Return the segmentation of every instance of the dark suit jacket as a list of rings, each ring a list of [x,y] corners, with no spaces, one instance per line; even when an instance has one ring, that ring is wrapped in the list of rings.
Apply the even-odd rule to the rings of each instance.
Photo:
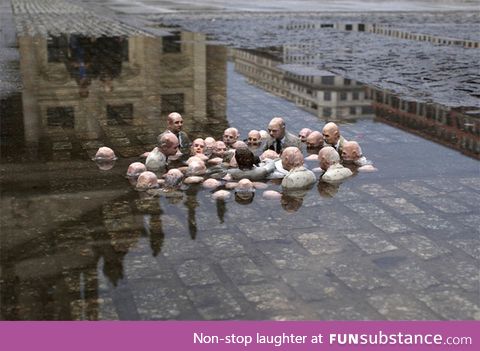
[[[287,131],[285,131],[285,135],[283,140],[282,143],[281,148],[282,152],[285,148],[292,146],[296,147],[301,148],[301,142],[299,138],[291,133]],[[264,149],[264,151],[269,149],[271,150],[275,150],[275,146],[276,140],[271,138],[266,141],[266,143]]]

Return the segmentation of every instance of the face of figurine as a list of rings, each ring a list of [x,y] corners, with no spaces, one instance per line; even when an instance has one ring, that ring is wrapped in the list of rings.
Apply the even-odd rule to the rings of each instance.
[[[321,133],[317,132],[312,132],[306,139],[306,144],[307,148],[318,148],[322,146],[323,146],[323,137]]]
[[[325,143],[329,144],[330,145],[335,145],[337,142],[339,138],[339,133],[338,129],[332,126],[325,126],[322,132]]]
[[[169,143],[168,143],[165,149],[161,151],[166,155],[164,156],[172,156],[176,154],[178,150],[179,144],[178,139],[175,137],[176,138]]]
[[[201,139],[195,139],[192,144],[192,154],[203,154],[205,150],[205,142]]]
[[[232,145],[236,141],[238,136],[237,135],[234,130],[230,129],[226,129],[223,135],[223,142],[228,146]]]
[[[248,144],[251,145],[258,145],[261,141],[261,136],[259,132],[249,132],[248,137]]]
[[[284,135],[284,127],[279,123],[270,123],[268,127],[268,132],[271,138],[274,139],[282,139]]]
[[[181,115],[179,114],[172,114],[169,116],[168,123],[168,127],[171,132],[176,133],[180,132],[182,130],[183,124],[183,119]]]
[[[345,145],[345,146],[342,150],[342,160],[345,162],[349,163],[353,162],[359,158],[359,156],[357,152],[353,146],[349,145]]]
[[[312,131],[311,130],[307,128],[303,128],[299,133],[298,137],[299,137],[302,143],[305,143],[308,137]]]
[[[223,157],[226,151],[226,146],[224,142],[218,141],[220,142],[216,142],[213,150],[215,155],[219,157]]]

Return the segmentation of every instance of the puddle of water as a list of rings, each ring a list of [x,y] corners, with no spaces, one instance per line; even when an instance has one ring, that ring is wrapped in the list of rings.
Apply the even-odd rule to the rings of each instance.
[[[447,245],[451,226],[461,226],[447,205],[437,203],[443,225],[418,225],[429,208],[413,193],[426,189],[436,195],[444,192],[442,181],[413,186],[410,182],[445,176],[446,180],[459,178],[456,169],[462,169],[463,183],[457,183],[460,192],[478,191],[477,173],[479,118],[433,105],[403,100],[360,83],[311,68],[307,58],[296,55],[294,47],[228,51],[226,47],[206,45],[204,35],[180,31],[164,38],[59,36],[19,38],[24,91],[2,100],[2,165],[1,315],[3,319],[234,319],[331,318],[338,301],[328,294],[335,291],[341,301],[355,301],[363,319],[382,318],[374,309],[358,307],[364,304],[364,290],[404,283],[394,275],[383,285],[361,279],[374,263],[378,269],[389,268],[409,251],[390,234],[420,231],[423,245]],[[216,202],[202,186],[185,186],[180,192],[155,198],[131,189],[124,175],[129,164],[154,147],[156,136],[166,128],[166,114],[176,110],[184,115],[184,129],[192,137],[220,137],[227,126],[238,126],[243,138],[251,128],[265,129],[272,116],[285,116],[288,129],[295,133],[305,126],[320,131],[326,120],[338,121],[346,138],[358,140],[380,171],[374,174],[360,174],[338,187],[320,184],[298,198],[275,201],[263,200],[259,189],[250,203],[233,198]],[[119,157],[113,169],[101,172],[90,159],[101,145],[111,146]],[[332,268],[347,257],[358,257],[359,272]],[[364,252],[385,255],[370,263]],[[327,288],[323,290],[311,279],[320,275]],[[466,228],[456,240],[473,240]],[[414,221],[408,217],[410,207],[416,209]],[[296,280],[308,276],[305,288]],[[268,190],[279,190],[279,186],[270,182]],[[439,273],[426,264],[429,275]],[[336,319],[350,318],[340,311]],[[352,289],[359,287],[361,295],[352,294]],[[410,186],[395,186],[399,181]],[[441,318],[441,311],[432,317]]]

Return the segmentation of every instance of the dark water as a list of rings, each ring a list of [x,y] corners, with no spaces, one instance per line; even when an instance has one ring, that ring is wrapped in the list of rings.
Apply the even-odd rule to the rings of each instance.
[[[59,36],[50,38],[26,37],[19,38],[23,92],[2,98],[1,125],[1,318],[6,320],[151,319],[478,319],[479,201],[479,120],[478,116],[436,105],[409,101],[351,80],[308,68],[297,58],[292,66],[285,47],[254,50],[236,50],[207,44],[201,33],[176,32],[164,38]],[[166,128],[166,114],[178,110],[185,118],[184,130],[192,137],[220,137],[227,126],[236,126],[245,138],[249,129],[265,129],[272,116],[284,116],[288,129],[295,133],[304,127],[320,130],[326,121],[335,120],[346,138],[358,141],[379,172],[356,175],[339,186],[318,185],[297,197],[274,201],[262,199],[262,190],[257,190],[253,202],[244,205],[233,198],[220,202],[211,198],[211,192],[198,185],[185,186],[179,194],[152,197],[132,189],[124,176],[128,165],[154,146],[156,136]],[[101,172],[91,160],[99,146],[111,146],[119,157],[113,169]],[[268,189],[280,190],[277,184],[269,183]]]

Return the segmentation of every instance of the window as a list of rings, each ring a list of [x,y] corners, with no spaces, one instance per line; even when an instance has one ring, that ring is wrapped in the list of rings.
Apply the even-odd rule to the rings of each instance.
[[[184,113],[184,96],[183,92],[178,94],[169,94],[161,95],[161,111],[162,115],[167,115],[172,112],[177,112],[181,114]]]
[[[332,113],[332,112],[331,108],[327,107],[323,108],[323,117],[331,117]]]
[[[180,53],[181,51],[181,36],[180,32],[175,32],[170,35],[171,36],[166,36],[162,38],[163,50],[164,53]]]
[[[351,85],[351,80],[346,78],[344,80],[344,85],[349,86],[347,85]]]
[[[340,100],[343,101],[347,100],[347,92],[340,92]]]
[[[321,79],[321,83],[327,85],[333,85],[334,83],[334,76],[322,76]]]
[[[129,124],[133,118],[133,104],[129,104],[115,105],[107,105],[107,117],[110,122],[115,122],[111,124]]]
[[[354,100],[358,100],[359,98],[359,93],[358,91],[354,91],[353,93],[352,91],[352,99]]]
[[[52,127],[74,128],[74,107],[47,107],[47,126]]]
[[[324,100],[327,101],[331,101],[331,92],[329,91],[325,91],[324,94]]]

